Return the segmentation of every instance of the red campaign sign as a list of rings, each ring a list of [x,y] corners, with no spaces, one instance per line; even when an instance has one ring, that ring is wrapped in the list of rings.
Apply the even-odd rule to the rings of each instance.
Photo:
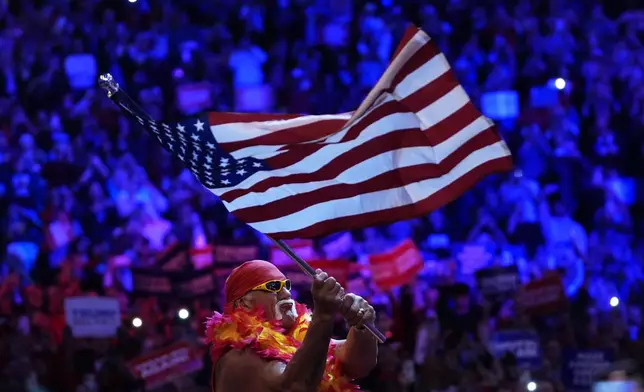
[[[198,248],[192,248],[189,252],[192,263],[195,269],[198,270],[204,269],[212,266],[214,260],[213,256],[214,248],[212,245],[205,245],[204,247]]]
[[[241,263],[247,261],[257,259],[259,252],[259,248],[256,246],[232,245],[216,245],[214,248],[214,252],[215,258],[217,262],[237,262]]]
[[[200,353],[193,346],[186,342],[179,342],[172,345],[145,355],[139,357],[129,363],[130,371],[137,377],[145,381],[146,389],[150,390],[163,385],[177,378],[197,371],[201,369],[203,365]]]
[[[327,273],[329,276],[334,277],[345,289],[350,274],[352,262],[345,260],[311,260],[307,263],[314,269],[320,269]],[[308,275],[301,270],[298,266],[294,264],[285,269],[284,272],[294,285],[310,284],[312,280]]]
[[[377,286],[385,291],[408,283],[413,280],[422,269],[424,263],[421,255],[412,240],[407,240],[389,251],[384,253],[369,256],[369,262],[373,279]]]
[[[156,264],[161,266],[161,269],[165,271],[179,271],[185,268],[188,261],[187,258],[188,252],[186,252],[186,248],[179,243],[175,242],[166,247],[162,252],[157,255],[156,260]]]
[[[519,295],[519,301],[526,311],[534,315],[541,315],[555,313],[565,309],[566,308],[567,300],[563,285],[561,278],[558,273],[554,273],[529,283],[524,286]]]
[[[346,287],[348,280],[352,262],[345,260],[313,260],[308,263],[315,269],[320,269],[325,272],[330,276],[334,277],[338,283],[344,287]]]
[[[319,258],[315,249],[313,240],[290,240],[286,242],[298,256],[305,260],[314,260]],[[289,256],[276,246],[272,246],[270,254],[270,261],[278,267],[289,267],[295,264],[294,263]]]

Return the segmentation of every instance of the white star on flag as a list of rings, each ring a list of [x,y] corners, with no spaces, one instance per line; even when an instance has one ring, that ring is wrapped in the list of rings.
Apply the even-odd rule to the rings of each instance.
[[[205,123],[203,122],[199,119],[194,125],[197,131],[203,131]]]
[[[225,185],[229,185],[230,183],[231,182],[227,179],[225,179],[220,182]]]
[[[181,135],[182,134],[185,132],[185,128],[182,124],[178,124],[177,127],[177,129]]]
[[[241,169],[236,172],[239,175],[243,175],[247,172],[246,171],[245,169]]]
[[[199,136],[196,134],[192,134],[191,137],[195,142],[199,140]]]
[[[258,162],[254,162],[253,165],[253,167],[258,168],[262,166],[261,163]]]

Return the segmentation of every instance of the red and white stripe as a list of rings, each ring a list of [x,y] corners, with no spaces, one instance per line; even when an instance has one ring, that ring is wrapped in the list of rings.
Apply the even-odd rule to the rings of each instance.
[[[265,160],[272,170],[257,172],[235,187],[212,189],[234,215],[259,231],[280,239],[315,236],[409,218],[427,213],[453,200],[488,174],[508,170],[512,167],[510,152],[491,121],[476,109],[459,83],[444,56],[425,33],[415,28],[409,28],[390,65],[378,83],[355,112],[333,115],[284,115],[212,113],[209,119],[212,132],[222,147],[237,159],[251,156]]]

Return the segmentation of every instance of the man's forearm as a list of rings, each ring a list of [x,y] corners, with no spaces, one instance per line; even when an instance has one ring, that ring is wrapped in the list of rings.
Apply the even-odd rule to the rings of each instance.
[[[342,350],[342,354],[341,358],[342,366],[345,375],[351,378],[358,378],[365,377],[377,365],[378,345],[376,340],[370,332],[366,330],[358,330],[355,328],[351,328]]]
[[[292,390],[317,392],[325,369],[327,354],[333,330],[333,317],[316,316],[314,313],[306,335],[300,347],[287,365],[283,373],[282,388],[287,391]]]

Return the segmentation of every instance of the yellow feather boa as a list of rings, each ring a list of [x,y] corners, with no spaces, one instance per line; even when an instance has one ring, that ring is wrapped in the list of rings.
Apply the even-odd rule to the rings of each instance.
[[[208,343],[212,343],[211,354],[214,366],[222,355],[229,350],[249,348],[262,358],[268,360],[277,360],[288,363],[300,345],[308,329],[311,318],[311,313],[304,305],[297,303],[296,307],[298,315],[295,325],[286,335],[278,322],[266,321],[262,310],[249,311],[239,308],[228,314],[220,314],[216,312],[208,320],[206,324],[206,339]],[[318,392],[350,392],[359,391],[358,387],[352,384],[342,374],[339,362],[336,357],[336,344],[331,343],[328,351],[325,372]]]

